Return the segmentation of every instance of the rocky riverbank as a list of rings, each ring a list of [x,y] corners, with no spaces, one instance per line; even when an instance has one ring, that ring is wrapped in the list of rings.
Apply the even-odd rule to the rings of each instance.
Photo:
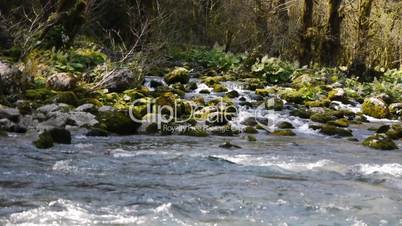
[[[56,143],[71,144],[71,132],[81,129],[86,130],[86,136],[97,136],[147,134],[178,135],[203,137],[212,135],[245,137],[252,142],[258,142],[254,135],[258,133],[273,136],[296,136],[297,125],[288,120],[275,119],[266,115],[272,114],[283,115],[307,121],[309,131],[359,142],[374,149],[389,150],[401,149],[398,145],[402,136],[401,118],[402,114],[402,71],[392,70],[385,71],[382,77],[371,83],[360,83],[358,79],[347,76],[343,68],[317,68],[313,69],[301,68],[274,58],[265,57],[253,59],[251,66],[247,66],[248,58],[241,58],[221,52],[223,59],[215,60],[213,64],[208,65],[201,59],[189,59],[185,57],[178,57],[143,71],[129,64],[117,66],[109,61],[108,57],[99,51],[87,49],[77,49],[61,54],[47,51],[30,54],[25,62],[15,63],[0,62],[0,85],[1,89],[0,104],[0,133],[3,137],[10,133],[36,133],[38,138],[32,142],[38,148],[52,148]],[[355,138],[350,126],[364,124],[377,119],[383,120],[385,125],[378,128],[371,128],[373,135],[360,140]]]

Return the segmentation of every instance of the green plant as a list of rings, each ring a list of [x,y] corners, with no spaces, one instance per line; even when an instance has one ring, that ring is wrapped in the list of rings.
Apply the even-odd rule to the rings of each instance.
[[[52,65],[58,70],[64,72],[83,72],[87,70],[105,62],[107,58],[106,55],[97,50],[93,49],[80,48],[78,49],[71,49],[66,51],[53,49],[47,53]]]
[[[269,58],[268,56],[264,56],[261,60],[254,64],[251,69],[254,74],[268,81],[269,83],[276,84],[290,81],[290,78],[295,69],[294,69],[293,65],[292,65],[277,58]]]
[[[210,50],[204,49],[193,49],[185,51],[178,52],[173,54],[173,57],[176,59],[188,62],[196,63],[208,68],[216,68],[222,70],[226,70],[233,69],[239,66],[241,61],[241,56],[237,54],[229,53],[225,52],[219,48],[214,48]]]

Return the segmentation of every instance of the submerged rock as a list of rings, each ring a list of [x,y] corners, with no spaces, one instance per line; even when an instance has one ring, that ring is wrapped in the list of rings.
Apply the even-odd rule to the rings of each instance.
[[[94,128],[90,130],[86,133],[86,136],[93,137],[106,137],[110,134],[107,133],[109,132],[105,130],[100,128]]]
[[[332,125],[322,125],[320,129],[320,133],[327,135],[334,136],[336,135],[342,137],[352,137],[353,135],[351,130],[340,128],[337,127]]]
[[[257,141],[256,137],[252,135],[248,135],[247,138],[248,141],[253,142]]]
[[[272,132],[272,135],[277,136],[296,136],[296,135],[292,130],[286,129],[284,130],[276,130]]]
[[[385,134],[375,134],[371,136],[370,136],[363,141],[363,145],[374,149],[383,150],[393,150],[398,149],[397,145]]]
[[[333,125],[339,127],[348,127],[349,125],[349,121],[345,118],[340,118],[342,119],[338,119],[333,121],[329,121],[328,123],[329,125]]]
[[[77,78],[72,75],[68,73],[58,73],[48,78],[47,82],[47,86],[52,89],[54,90],[63,91],[68,91],[73,89],[76,88],[78,80],[77,79]]]
[[[227,141],[223,144],[218,146],[221,148],[230,149],[234,148],[237,149],[241,149],[241,147],[237,145],[232,144],[228,141]]]
[[[190,78],[189,71],[185,68],[181,67],[177,67],[170,72],[164,77],[165,82],[170,85],[171,84],[179,83],[184,84],[188,83]]]
[[[372,117],[379,118],[387,118],[389,115],[389,110],[385,102],[381,99],[375,97],[371,97],[364,100],[364,102],[361,107],[362,113]]]

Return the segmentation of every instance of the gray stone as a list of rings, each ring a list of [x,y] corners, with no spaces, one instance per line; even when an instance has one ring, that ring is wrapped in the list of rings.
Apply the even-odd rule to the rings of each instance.
[[[101,88],[108,89],[109,92],[119,92],[136,87],[142,84],[144,78],[143,76],[139,74],[135,74],[131,71],[128,69],[116,69],[111,72],[104,75],[102,79],[96,86],[97,88]]]

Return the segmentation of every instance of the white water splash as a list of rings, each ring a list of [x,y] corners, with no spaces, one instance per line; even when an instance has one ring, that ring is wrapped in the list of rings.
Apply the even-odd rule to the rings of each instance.
[[[359,172],[364,175],[380,174],[384,175],[385,174],[390,175],[396,177],[401,177],[402,175],[402,165],[395,163],[391,163],[393,164],[385,164],[381,165],[375,164],[360,164],[356,166],[358,172]]]

